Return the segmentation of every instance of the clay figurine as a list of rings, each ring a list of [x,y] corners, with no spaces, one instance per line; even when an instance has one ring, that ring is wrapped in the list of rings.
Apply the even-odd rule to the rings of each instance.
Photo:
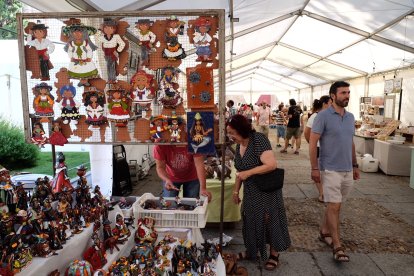
[[[166,47],[163,51],[162,56],[170,60],[184,59],[187,55],[178,40],[178,36],[183,34],[184,26],[184,22],[179,20],[176,16],[171,16],[167,21],[167,26],[165,35]]]
[[[136,33],[138,37],[139,43],[139,45],[141,49],[141,57],[142,63],[140,65],[145,66],[149,64],[149,56],[151,52],[155,52],[156,50],[154,46],[154,44],[156,40],[156,35],[151,31],[150,30],[151,25],[152,27],[153,22],[148,19],[139,19],[136,23],[135,21],[137,31]]]
[[[153,75],[147,74],[144,70],[140,70],[132,76],[131,81],[132,86],[130,95],[132,99],[133,103],[132,108],[132,112],[135,112],[135,114],[139,114],[141,111],[142,117],[146,117],[147,112],[151,113],[151,108],[150,108],[152,100],[154,99],[155,95],[153,88]]]
[[[97,30],[93,27],[84,25],[73,20],[74,21],[69,21],[71,24],[62,28],[62,32],[70,38],[64,48],[70,58],[70,62],[68,70],[69,77],[72,78],[81,80],[77,86],[90,86],[88,79],[98,78],[99,76],[97,68],[92,60],[93,56],[93,51],[97,50],[97,46],[91,41],[89,36],[95,34]]]
[[[172,66],[167,66],[162,69],[161,78],[159,85],[159,96],[157,100],[162,104],[164,108],[176,108],[180,104],[181,104],[183,100],[178,91],[177,92],[178,86],[178,75],[180,71],[178,68],[170,67]]]
[[[64,144],[68,143],[68,142],[67,138],[63,135],[61,126],[59,121],[53,121],[52,132],[51,136],[49,138],[50,144],[55,145],[63,146]]]
[[[40,122],[36,122],[33,127],[32,135],[31,139],[32,143],[36,145],[40,148],[44,148],[44,146],[47,142],[47,138],[45,135],[45,133],[42,125]]]
[[[209,34],[210,26],[211,28],[211,23],[208,19],[204,18],[198,18],[194,24],[195,26],[194,39],[193,37],[194,44],[196,48],[196,53],[199,57],[195,60],[205,62],[212,61],[211,56],[212,52],[210,48],[210,44],[212,40],[212,38]]]
[[[104,115],[104,107],[105,101],[104,94],[96,89],[95,87],[90,87],[90,89],[86,95],[85,100],[85,105],[86,107],[87,119],[84,121],[88,124],[94,126],[99,126],[105,123],[106,122],[106,118]]]
[[[114,229],[112,231],[115,237],[116,235],[118,242],[118,243],[122,243],[126,242],[131,233],[130,232],[130,231],[125,224],[123,216],[119,214],[117,214],[116,217],[116,221]]]
[[[52,188],[53,193],[58,193],[62,192],[62,191],[65,186],[69,190],[73,190],[73,188],[70,182],[70,180],[67,174],[67,168],[65,162],[65,157],[63,153],[59,152],[57,155],[57,162],[55,166],[55,173],[57,175],[53,178],[52,183]]]
[[[106,116],[109,121],[115,122],[117,126],[121,127],[125,127],[130,117],[129,112],[129,108],[126,96],[126,93],[124,89],[112,86],[107,92],[109,94],[108,107],[109,114]]]
[[[120,250],[117,245],[117,238],[113,233],[111,227],[111,223],[110,221],[106,219],[103,223],[103,234],[105,250],[107,250],[109,249],[111,254],[113,253],[113,249],[115,248],[119,251]]]
[[[54,106],[54,98],[50,93],[51,89],[53,88],[46,83],[44,82],[41,83],[36,85],[33,90],[34,90],[36,96],[33,102],[35,111],[35,116],[44,118],[45,117],[54,117],[53,104]],[[47,119],[44,121],[48,121]],[[43,122],[43,120],[40,121]]]
[[[46,81],[50,80],[49,69],[50,71],[53,67],[50,61],[50,54],[54,53],[55,46],[50,40],[46,38],[47,32],[48,27],[38,21],[38,23],[32,26],[27,37],[27,45],[35,48],[37,52],[39,60],[41,73],[41,80]]]
[[[71,262],[66,270],[65,275],[66,276],[80,276],[78,275],[85,276],[90,276],[94,275],[93,272],[93,268],[91,264],[88,261],[84,260],[75,260]]]
[[[107,262],[106,258],[106,254],[105,250],[104,245],[99,238],[98,234],[94,233],[92,236],[93,245],[86,250],[83,255],[83,258],[91,264],[94,270],[102,268]]]
[[[141,243],[146,242],[152,244],[154,244],[157,239],[158,235],[158,234],[154,226],[155,223],[154,218],[150,217],[146,217],[144,218],[140,218],[138,221],[138,227],[136,231],[134,236],[136,244],[137,243]]]
[[[63,120],[63,124],[67,124],[71,121],[73,121],[75,125],[76,124],[77,124],[80,117],[78,109],[80,105],[74,98],[76,95],[76,90],[74,86],[70,84],[64,86],[60,89],[60,93],[62,97],[61,105],[62,111],[62,112],[61,116]]]
[[[180,142],[181,136],[181,131],[180,127],[181,121],[176,115],[173,115],[168,121],[168,128],[170,132],[170,142]]]
[[[166,122],[163,116],[162,115],[160,116],[154,117],[151,119],[150,128],[151,140],[156,143],[161,142],[163,141],[162,134],[163,132],[167,130],[167,127]]]
[[[101,32],[98,32],[95,37],[98,44],[104,53],[104,57],[106,62],[106,66],[108,77],[108,83],[116,83],[116,79],[117,73],[116,68],[118,61],[119,53],[123,51],[126,45],[119,34],[117,34],[117,22],[110,18],[104,18]]]

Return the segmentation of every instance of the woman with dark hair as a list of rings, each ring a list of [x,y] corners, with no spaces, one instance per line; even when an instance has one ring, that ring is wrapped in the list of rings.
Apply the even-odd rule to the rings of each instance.
[[[282,189],[271,192],[261,192],[258,187],[259,183],[255,183],[251,176],[258,174],[268,173],[276,168],[277,164],[272,148],[268,139],[264,134],[256,132],[247,118],[242,115],[234,115],[228,121],[226,125],[227,134],[230,140],[236,142],[235,168],[237,169],[235,185],[233,195],[233,201],[238,205],[241,201],[239,195],[239,191],[243,183],[243,196],[242,213],[243,225],[242,232],[246,251],[238,253],[238,259],[248,259],[255,260],[259,252],[261,260],[266,260],[265,269],[270,270],[274,270],[279,264],[279,252],[287,249],[291,243],[288,231],[287,223],[282,194]],[[270,244],[270,255],[267,260],[267,254],[266,243]]]
[[[313,103],[312,110],[312,114],[309,118],[307,122],[306,126],[304,130],[304,135],[307,142],[309,143],[310,135],[312,127],[314,120],[319,112],[327,108],[332,104],[331,99],[328,95],[324,95],[319,99],[315,99]],[[318,182],[320,183],[315,183],[317,187],[319,194],[318,201],[320,202],[324,202],[323,199],[323,192],[322,183]],[[319,144],[318,142],[317,149],[317,157],[319,157]]]

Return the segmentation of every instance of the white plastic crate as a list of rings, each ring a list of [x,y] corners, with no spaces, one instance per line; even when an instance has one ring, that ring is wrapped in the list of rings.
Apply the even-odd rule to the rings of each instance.
[[[141,206],[148,200],[159,200],[159,197],[155,197],[150,193],[145,193],[138,199],[138,204],[134,204],[134,213],[137,214],[137,218],[142,218],[147,216],[155,218],[155,227],[174,228],[204,228],[206,224],[207,218],[207,213],[208,199],[202,199],[202,206],[198,206],[193,210],[189,211],[183,210],[151,210],[145,209]],[[194,198],[181,198],[182,203],[189,202],[194,202],[195,204],[196,199]],[[169,201],[173,201],[176,199],[169,197],[163,198]]]

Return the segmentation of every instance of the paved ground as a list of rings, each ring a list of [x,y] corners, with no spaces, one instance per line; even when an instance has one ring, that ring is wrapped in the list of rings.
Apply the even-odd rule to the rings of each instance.
[[[278,148],[274,148],[280,167],[285,168],[285,185],[283,189],[292,244],[288,251],[281,254],[281,263],[277,270],[270,273],[261,269],[258,263],[245,261],[239,263],[247,268],[250,275],[414,275],[414,190],[409,187],[409,177],[386,176],[382,172],[374,173],[361,173],[361,179],[357,182],[350,198],[344,205],[341,220],[341,225],[343,240],[351,259],[350,263],[340,264],[334,263],[330,249],[317,240],[320,215],[323,210],[323,205],[317,201],[317,190],[310,178],[310,169],[307,143],[303,139],[302,148],[299,155],[294,155],[291,148],[287,154],[280,154]],[[235,223],[232,228],[224,229],[225,234],[234,237],[231,242],[223,251],[235,253],[244,250],[241,232],[241,223]],[[160,186],[153,183],[160,183],[153,168],[151,176],[140,182],[134,190],[134,195],[139,195],[145,192],[160,194]],[[219,228],[209,226],[202,231],[205,239],[219,237]],[[270,138],[273,146],[275,139],[272,131]]]

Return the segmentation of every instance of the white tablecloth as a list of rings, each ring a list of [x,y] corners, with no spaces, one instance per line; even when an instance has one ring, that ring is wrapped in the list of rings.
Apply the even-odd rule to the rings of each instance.
[[[353,140],[354,141],[356,154],[359,155],[369,154],[373,155],[374,151],[374,138],[357,136],[358,135],[354,135]]]

